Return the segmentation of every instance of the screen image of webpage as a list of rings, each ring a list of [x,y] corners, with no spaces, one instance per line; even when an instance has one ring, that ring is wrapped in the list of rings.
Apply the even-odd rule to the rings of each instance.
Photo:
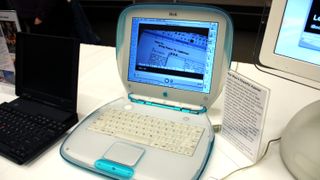
[[[318,0],[313,0],[312,4],[310,8],[309,13],[307,17],[305,27],[303,32],[302,33],[301,38],[299,42],[299,46],[306,48],[320,51],[320,1]]]
[[[139,41],[137,45],[135,69],[135,80],[141,79],[141,82],[170,87],[180,89],[203,92],[209,92],[209,87],[210,83],[207,79],[212,72],[208,72],[206,69],[208,54],[208,40],[209,28],[196,28],[186,27],[188,28],[172,26],[144,25],[140,24],[139,33]]]

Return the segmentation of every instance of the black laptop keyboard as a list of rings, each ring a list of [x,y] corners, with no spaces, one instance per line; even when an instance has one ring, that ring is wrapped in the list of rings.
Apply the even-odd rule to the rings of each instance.
[[[8,158],[19,164],[22,164],[30,160],[35,157],[56,140],[58,136],[62,135],[66,130],[66,125],[62,124],[51,119],[49,119],[41,115],[34,116],[23,113],[13,109],[14,108],[8,107],[8,103],[2,103],[0,106],[0,153],[4,156]]]

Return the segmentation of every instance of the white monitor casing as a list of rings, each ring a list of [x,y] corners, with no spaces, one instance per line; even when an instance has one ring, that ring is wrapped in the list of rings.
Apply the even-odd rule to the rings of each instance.
[[[303,108],[291,119],[286,127],[282,132],[280,148],[280,154],[283,161],[290,173],[297,179],[318,179],[320,176],[320,158],[319,154],[320,146],[319,140],[320,134],[320,101],[316,101]],[[296,8],[302,8],[297,6],[297,3],[303,3],[307,6],[306,1],[303,2],[299,0],[274,0],[272,4],[266,29],[259,57],[260,63],[271,68],[298,76],[298,78],[291,76],[295,79],[300,79],[294,81],[304,84],[309,84],[310,79],[313,85],[318,86],[320,81],[320,66],[315,64],[310,63],[291,57],[275,53],[278,39],[282,25],[287,26],[286,22],[283,20],[288,3],[295,5]],[[303,33],[306,20],[298,20],[293,17],[291,23],[293,23],[292,29],[297,32]],[[317,50],[308,47],[307,50],[303,50],[304,59],[306,60],[312,51],[318,53]],[[296,41],[296,47],[299,44],[299,48],[304,48]],[[290,35],[290,31],[286,31],[286,35]],[[297,38],[297,34],[294,34],[293,38]],[[287,77],[287,73],[282,75]],[[311,4],[313,1],[307,1]],[[302,18],[307,18],[307,14],[306,16]]]
[[[275,49],[284,15],[285,10],[288,0],[277,0],[272,2],[272,4],[268,19],[268,21],[259,57],[260,62],[264,65],[284,72],[293,74],[303,78],[310,79],[314,81],[320,82],[320,67],[315,64],[304,62],[304,61],[281,55],[275,53]],[[304,22],[302,22],[300,31],[303,32]]]

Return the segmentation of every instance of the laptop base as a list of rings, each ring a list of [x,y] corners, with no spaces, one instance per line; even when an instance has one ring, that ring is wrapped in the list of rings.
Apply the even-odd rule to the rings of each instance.
[[[143,150],[144,152],[136,163],[130,167],[134,170],[134,174],[132,177],[136,179],[191,179],[189,178],[196,179],[198,178],[206,163],[213,145],[214,137],[211,126],[206,114],[202,114],[198,115],[150,106],[146,106],[142,104],[133,103],[129,100],[125,98],[121,98],[101,107],[89,116],[67,137],[60,150],[62,157],[73,164],[100,174],[119,179],[127,179],[120,176],[116,173],[113,174],[108,171],[106,171],[96,168],[95,163],[96,161],[101,159],[108,160],[104,155],[116,144],[125,144]],[[205,129],[194,153],[193,156],[188,156],[174,153],[141,144],[95,132],[88,130],[88,128],[92,122],[102,114],[109,107],[115,108],[120,110],[146,114],[151,116],[155,116],[170,120],[174,122],[183,122],[188,121],[204,128]],[[127,108],[129,105],[131,108]]]

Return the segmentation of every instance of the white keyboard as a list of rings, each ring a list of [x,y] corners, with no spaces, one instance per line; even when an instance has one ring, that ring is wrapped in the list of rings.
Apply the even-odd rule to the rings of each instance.
[[[88,129],[96,132],[101,133],[120,138],[137,143],[138,143],[180,154],[190,156],[192,156],[203,133],[204,128],[196,126],[188,125],[182,123],[178,123],[158,118],[131,112],[109,108],[89,125]]]

